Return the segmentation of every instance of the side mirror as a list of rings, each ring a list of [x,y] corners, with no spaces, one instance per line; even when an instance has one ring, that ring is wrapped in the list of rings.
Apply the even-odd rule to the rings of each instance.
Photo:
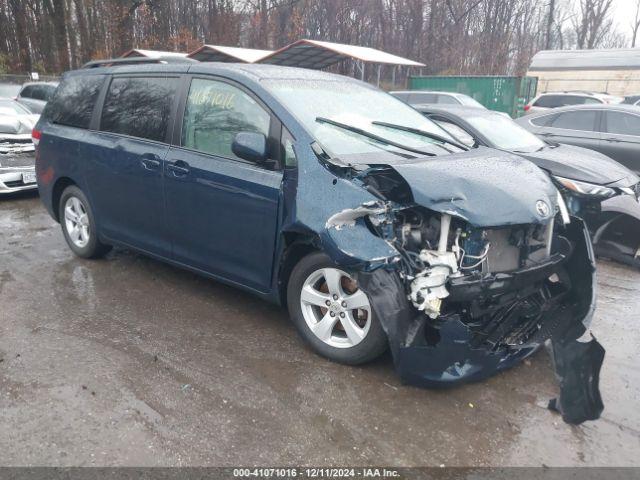
[[[252,132],[238,132],[235,137],[232,144],[232,152],[238,157],[242,159],[256,163],[261,163],[267,160],[267,141],[264,134]]]

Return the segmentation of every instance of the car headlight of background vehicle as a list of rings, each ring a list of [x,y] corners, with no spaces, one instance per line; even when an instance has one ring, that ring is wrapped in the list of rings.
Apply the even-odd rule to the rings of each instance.
[[[603,198],[608,198],[616,195],[615,189],[600,185],[569,179],[557,176],[554,176],[555,180],[567,189],[578,194]]]

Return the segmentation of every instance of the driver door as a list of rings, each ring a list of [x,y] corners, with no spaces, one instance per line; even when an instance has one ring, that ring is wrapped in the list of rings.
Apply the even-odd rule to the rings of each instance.
[[[274,138],[279,138],[279,122],[253,95],[238,86],[223,81],[206,78],[192,78],[183,111],[179,145],[170,148],[165,165],[165,187],[167,223],[171,235],[174,260],[205,272],[260,291],[267,291],[270,287],[274,249],[276,240],[282,174],[277,162],[253,163],[238,158],[232,151],[233,139],[238,132],[254,132],[266,135],[272,159],[278,151]]]

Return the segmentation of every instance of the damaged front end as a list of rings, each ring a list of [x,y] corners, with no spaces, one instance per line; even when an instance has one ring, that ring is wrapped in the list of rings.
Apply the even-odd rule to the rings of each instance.
[[[588,230],[581,219],[569,216],[561,198],[554,188],[534,189],[517,196],[505,186],[496,185],[491,173],[474,175],[475,168],[466,171],[466,184],[456,190],[456,183],[446,183],[433,162],[421,178],[431,178],[431,189],[424,188],[424,181],[408,175],[417,165],[370,169],[360,173],[354,178],[382,199],[337,213],[328,220],[323,238],[325,247],[340,264],[351,267],[361,288],[368,294],[373,310],[388,336],[396,368],[403,381],[422,387],[439,387],[482,379],[510,367],[534,352],[547,340],[551,341],[562,393],[551,405],[562,413],[566,422],[575,423],[598,418],[603,408],[598,389],[598,374],[605,350],[593,339],[584,344],[577,341],[587,331],[595,306],[595,263]],[[497,205],[487,201],[493,188],[499,198]]]

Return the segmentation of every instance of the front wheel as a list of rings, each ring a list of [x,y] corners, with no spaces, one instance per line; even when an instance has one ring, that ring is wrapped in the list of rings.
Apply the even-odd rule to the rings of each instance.
[[[336,266],[325,253],[317,252],[304,257],[295,267],[289,279],[287,297],[288,308],[293,321],[301,335],[317,353],[337,362],[354,365],[365,363],[379,356],[387,349],[388,343],[386,335],[374,314],[367,296],[358,286],[354,278],[348,273]]]
[[[87,198],[80,188],[72,184],[64,190],[61,197],[59,207],[59,217],[64,237],[72,251],[77,255],[84,258],[96,258],[101,256],[108,252],[111,247],[100,242],[98,238],[95,217],[89,203]]]

